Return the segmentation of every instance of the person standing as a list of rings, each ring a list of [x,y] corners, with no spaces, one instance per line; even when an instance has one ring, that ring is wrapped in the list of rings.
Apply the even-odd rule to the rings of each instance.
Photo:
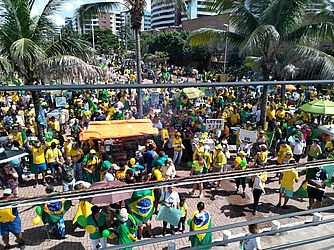
[[[212,226],[211,216],[209,212],[205,210],[205,206],[203,202],[199,202],[197,205],[197,210],[193,212],[191,219],[189,221],[190,231],[196,231],[210,229]],[[212,243],[212,234],[213,233],[209,232],[207,233],[199,234],[188,237],[191,242],[191,246],[194,247],[198,246]]]
[[[70,156],[73,163],[74,172],[74,176],[76,180],[82,180],[82,162],[84,154],[83,150],[80,148],[79,143],[75,142],[73,144],[72,142],[72,147],[70,151],[68,152],[68,156]]]
[[[197,154],[197,160],[193,161],[192,166],[192,168],[190,172],[190,176],[196,175],[200,175],[203,174],[203,170],[205,166],[205,162],[201,155],[199,154]],[[200,190],[199,197],[199,198],[203,198],[204,197],[203,190],[203,183],[198,183],[200,184],[193,184],[193,188],[191,192],[189,193],[192,195],[194,195],[198,185],[199,188],[199,192]]]
[[[308,182],[307,189],[309,201],[309,204],[308,209],[312,209],[314,205],[316,208],[320,208],[322,206],[322,202],[325,191],[326,183],[328,178],[327,173],[325,170],[318,168],[320,167],[314,167],[316,168],[308,169],[306,175],[306,179]]]
[[[12,190],[12,194],[16,197],[18,196],[18,175],[16,171],[9,163],[5,163],[2,167],[0,173],[0,179],[2,184],[4,188],[8,188]]]
[[[119,212],[120,213],[115,215],[119,223],[117,229],[116,227],[116,231],[118,236],[118,243],[119,245],[132,243],[133,242],[137,240],[137,223],[133,217],[127,212],[126,208],[122,208]],[[133,249],[131,248],[125,248],[128,249]]]
[[[30,145],[30,141],[28,139],[27,143],[27,147],[32,154],[33,158],[33,163],[32,170],[35,174],[35,183],[33,186],[35,189],[38,183],[38,175],[42,173],[42,185],[46,186],[45,176],[45,172],[47,168],[45,158],[45,152],[46,146],[44,138],[42,142],[38,141],[31,141],[32,145]]]
[[[183,233],[185,229],[185,223],[187,215],[188,209],[189,209],[187,204],[186,202],[186,198],[182,195],[180,195],[180,207],[181,213],[182,211],[181,217],[179,222],[177,231],[179,231]],[[181,228],[182,226],[182,230]]]
[[[261,242],[259,237],[255,237],[253,238],[249,238],[251,239],[244,240],[240,242],[242,247],[242,248],[240,247],[241,250],[261,250]],[[259,232],[259,228],[258,224],[252,224],[250,225],[249,226],[249,231],[251,233],[246,235],[251,235],[258,234]]]
[[[183,151],[184,147],[185,148],[183,144],[182,145],[181,133],[177,132],[175,135],[175,137],[172,143],[172,147],[174,148],[173,163],[174,161],[175,166],[179,166],[181,162]]]
[[[98,181],[99,178],[98,173],[99,159],[96,155],[96,151],[93,149],[91,149],[88,154],[83,161],[82,165],[83,175],[83,180],[87,182],[92,183]]]
[[[87,217],[87,225],[91,225],[95,227],[96,228],[95,232],[92,233],[91,232],[89,236],[91,240],[92,248],[94,250],[101,248],[103,248],[102,249],[107,247],[107,239],[103,237],[102,232],[106,229],[108,228],[107,223],[108,219],[108,215],[105,212],[101,211],[101,208],[95,205],[91,208],[91,209],[92,214]]]
[[[284,194],[285,198],[284,203],[282,207],[282,208],[286,208],[287,202],[288,204],[289,199],[293,197],[293,187],[294,183],[297,183],[299,179],[298,174],[298,172],[294,169],[288,169],[290,170],[285,171],[280,174],[279,185],[280,183],[279,197],[279,201],[276,207],[280,207],[283,196]]]
[[[60,175],[62,180],[63,188],[63,192],[69,191],[73,191],[76,181],[74,177],[73,166],[71,159],[68,155],[67,157],[66,155],[64,164],[61,165],[60,170]]]
[[[312,140],[312,143],[308,151],[308,161],[312,161],[318,158],[322,155],[322,150],[319,144],[319,139],[316,138]]]
[[[162,194],[160,200],[160,204],[172,208],[179,208],[180,199],[177,191],[175,191],[173,186],[169,186]],[[163,236],[165,236],[167,231],[167,227],[168,223],[165,221],[163,221]],[[172,225],[170,225],[171,233],[173,236],[175,233],[174,226]]]
[[[258,208],[259,201],[262,194],[265,193],[265,188],[264,190],[265,184],[265,183],[267,180],[267,173],[262,173],[253,177],[253,197],[254,201],[253,210],[253,215],[256,215]]]
[[[5,244],[4,249],[11,249],[11,245],[9,243],[9,233],[11,233],[15,235],[17,239],[18,243],[18,247],[21,249],[25,249],[25,243],[23,239],[22,232],[21,220],[17,208],[11,208],[11,218],[8,220],[4,220],[1,215],[0,218],[0,228],[2,239],[4,243]],[[10,199],[12,193],[12,189],[5,189],[3,193],[3,197],[1,199],[2,201]]]
[[[247,163],[246,154],[244,151],[239,151],[238,155],[235,160],[234,162],[234,166],[235,170],[246,170],[248,165]],[[246,196],[245,192],[246,184],[246,177],[235,178],[236,184],[236,188],[237,186],[236,192],[239,193],[240,191],[240,184],[242,187],[242,197],[245,198]]]

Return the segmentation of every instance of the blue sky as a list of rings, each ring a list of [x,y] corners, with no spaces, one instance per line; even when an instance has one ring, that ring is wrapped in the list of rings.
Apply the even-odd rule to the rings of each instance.
[[[68,16],[70,17],[73,16],[73,15],[75,11],[80,5],[88,3],[98,2],[97,0],[67,0],[63,5],[62,9],[56,14],[50,17],[55,21],[56,25],[60,26],[64,24],[64,18]],[[40,14],[48,1],[49,0],[36,0],[32,13],[33,15],[37,15]],[[150,9],[150,4],[151,0],[147,0],[148,9]],[[99,2],[103,1],[108,3],[108,0],[99,0]]]

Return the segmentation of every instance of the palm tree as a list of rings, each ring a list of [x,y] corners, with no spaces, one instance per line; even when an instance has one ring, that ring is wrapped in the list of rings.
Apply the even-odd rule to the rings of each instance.
[[[332,22],[326,22],[310,19],[307,24],[305,21],[306,16],[305,11],[312,1],[308,0],[213,0],[208,6],[209,9],[228,16],[232,29],[228,31],[206,28],[195,31],[190,38],[190,44],[194,46],[209,44],[223,44],[227,40],[230,44],[240,48],[241,52],[255,60],[259,65],[260,71],[264,80],[269,80],[277,75],[281,69],[290,64],[301,64],[307,60],[313,60],[308,66],[320,66],[320,76],[325,77],[332,76],[334,73],[330,70],[334,68],[334,59],[316,48],[320,41],[327,38],[333,38],[334,27]],[[262,95],[261,106],[261,116],[260,125],[265,126],[268,97],[268,86],[264,86]],[[305,68],[306,65],[298,65]]]
[[[124,0],[124,5],[129,11],[131,18],[131,24],[135,34],[135,43],[136,65],[136,73],[137,77],[136,81],[138,85],[142,83],[141,54],[141,43],[140,45],[142,19],[144,15],[144,11],[146,4],[146,0]],[[81,23],[86,19],[88,19],[99,13],[104,12],[108,12],[113,10],[123,4],[114,0],[109,2],[100,2],[81,5],[76,14],[80,17]],[[186,11],[186,0],[155,0],[164,4],[176,4],[176,5],[180,11],[184,12]],[[137,105],[139,117],[142,118],[143,116],[143,100],[140,88],[137,91]],[[187,1],[188,2],[192,1]]]
[[[65,0],[49,0],[39,16],[32,16],[32,9],[36,0],[0,0],[0,5],[2,12],[0,26],[0,60],[1,68],[9,72],[14,71],[18,73],[26,85],[36,85],[59,79],[68,75],[69,71],[78,75],[85,76],[96,76],[97,71],[83,60],[89,59],[90,53],[85,42],[79,39],[69,37],[65,37],[54,40],[55,32],[55,27],[50,18],[63,4]],[[38,130],[38,135],[41,139],[44,134],[43,126],[38,118],[40,111],[39,96],[39,92],[33,90],[32,95],[35,111]]]

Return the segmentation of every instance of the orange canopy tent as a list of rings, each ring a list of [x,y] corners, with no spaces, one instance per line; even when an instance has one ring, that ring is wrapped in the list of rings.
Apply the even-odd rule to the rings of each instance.
[[[97,139],[116,139],[134,137],[138,136],[153,135],[158,135],[158,130],[153,127],[151,120],[147,119],[138,119],[136,120],[124,120],[102,121],[94,121],[89,123],[88,128],[80,133],[80,141],[83,141]]]

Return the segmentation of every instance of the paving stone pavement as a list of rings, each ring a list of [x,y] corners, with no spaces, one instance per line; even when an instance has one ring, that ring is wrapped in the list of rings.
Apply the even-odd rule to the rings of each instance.
[[[260,200],[259,213],[254,217],[251,211],[253,199],[251,191],[248,187],[246,191],[247,197],[243,198],[235,192],[235,185],[233,180],[226,180],[222,182],[220,191],[218,191],[214,201],[210,200],[211,194],[210,189],[206,189],[204,198],[192,197],[186,193],[191,190],[191,186],[181,187],[176,189],[180,194],[184,194],[187,198],[186,201],[189,207],[188,216],[196,209],[196,205],[201,199],[206,205],[206,209],[211,213],[213,220],[213,227],[228,224],[265,217],[305,210],[307,210],[308,200],[291,199],[289,202],[289,209],[275,208],[278,200],[278,178],[273,175],[269,175],[269,182],[266,187],[266,194],[262,195]],[[75,207],[71,208],[65,217],[66,223],[67,238],[64,240],[55,240],[53,239],[49,241],[46,232],[46,227],[40,224],[35,227],[32,223],[32,219],[36,216],[34,208],[26,207],[19,209],[22,222],[23,233],[27,244],[26,249],[54,249],[52,250],[60,249],[64,250],[91,249],[88,235],[83,229],[76,229],[75,232],[71,221],[75,214],[78,202],[74,202]],[[26,197],[44,194],[44,186],[38,185],[36,189],[31,186],[20,188],[19,195]],[[279,221],[283,224],[289,224],[294,222],[303,221],[311,218],[311,216],[302,216],[298,217],[289,218]],[[334,205],[334,189],[328,189],[327,196],[324,200],[324,206]],[[158,222],[153,218],[152,224],[154,229],[155,237],[161,237],[162,229],[162,222]],[[139,249],[151,249],[157,250],[167,246],[167,242],[164,242],[136,248]],[[177,248],[189,245],[188,239],[184,238],[176,241]],[[247,232],[247,228],[238,228],[231,230],[232,234]],[[217,239],[222,237],[222,232],[214,232],[212,238]],[[189,175],[189,171],[177,171],[182,176]],[[11,244],[15,246],[14,236],[11,235]],[[302,177],[297,185],[294,186],[296,190],[302,182]],[[269,223],[261,225],[262,228],[267,227],[271,227]],[[60,191],[61,187],[56,187]],[[0,245],[0,249],[2,249],[3,245]]]

